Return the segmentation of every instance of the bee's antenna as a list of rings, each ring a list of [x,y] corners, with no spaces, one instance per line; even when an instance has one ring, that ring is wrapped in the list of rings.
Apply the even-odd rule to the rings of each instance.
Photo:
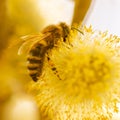
[[[84,35],[84,33],[78,29],[72,26],[71,29],[75,29],[76,30],[82,34]]]

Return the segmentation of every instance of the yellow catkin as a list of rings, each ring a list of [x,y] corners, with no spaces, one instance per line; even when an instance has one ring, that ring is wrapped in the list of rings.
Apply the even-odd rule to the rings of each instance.
[[[120,74],[119,76],[120,68],[120,43],[119,45],[120,40],[117,36],[109,35],[105,32],[101,32],[93,31],[91,26],[90,28],[84,27],[82,30],[84,34],[79,33],[75,34],[71,31],[71,33],[68,39],[70,44],[61,43],[61,45],[56,50],[56,48],[51,51],[50,57],[56,68],[61,79],[58,78],[56,74],[52,71],[50,66],[46,59],[45,61],[44,74],[40,80],[36,83],[32,82],[29,86],[30,92],[34,95],[36,100],[38,104],[44,120],[111,120],[113,112],[119,112],[117,105],[119,101],[120,95],[119,96],[120,91],[119,86],[120,88]]]

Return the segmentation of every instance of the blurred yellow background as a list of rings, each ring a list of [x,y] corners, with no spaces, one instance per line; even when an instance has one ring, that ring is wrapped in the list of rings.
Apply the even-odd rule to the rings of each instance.
[[[7,110],[3,108],[10,102],[10,109],[12,110],[11,106],[11,102],[12,102],[18,98],[22,99],[23,98],[27,101],[32,101],[31,96],[26,93],[26,87],[27,83],[31,80],[27,73],[25,59],[27,59],[23,56],[18,56],[17,53],[19,46],[19,45],[13,44],[20,40],[20,37],[26,35],[39,32],[42,29],[46,26],[50,24],[56,24],[62,21],[68,23],[66,24],[71,25],[73,17],[74,11],[75,1],[73,0],[0,0],[0,55],[0,67],[1,65],[0,74],[0,119],[4,120],[9,118],[4,118],[8,113],[3,111]],[[104,30],[109,30],[110,33],[120,35],[119,29],[120,21],[119,23],[120,16],[119,11],[120,1],[118,0],[93,0],[92,3],[91,7],[89,11],[85,17],[84,22],[84,24],[88,25],[88,26],[92,24],[92,25],[95,29]],[[37,117],[32,119],[34,120],[38,120],[40,115],[36,114]],[[11,117],[11,119],[9,120],[15,120],[19,118],[17,118]],[[81,15],[83,13],[78,11],[77,11],[78,17],[80,12]],[[83,0],[76,0],[77,2]],[[35,107],[36,111],[37,111],[37,106]],[[29,118],[28,117],[27,115],[25,119]],[[82,9],[81,7],[80,10]],[[18,95],[17,97],[15,96]]]

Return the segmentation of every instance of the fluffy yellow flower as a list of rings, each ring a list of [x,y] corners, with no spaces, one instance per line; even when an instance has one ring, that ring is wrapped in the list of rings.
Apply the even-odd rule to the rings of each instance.
[[[105,31],[104,33],[96,31],[94,32],[91,27],[87,28],[85,26],[82,30],[84,34],[78,33],[76,34],[71,31],[71,33],[68,39],[68,43],[61,43],[57,49],[55,47],[52,51],[50,55],[51,60],[54,64],[57,70],[56,75],[51,69],[51,67],[47,61],[45,61],[44,74],[42,78],[36,83],[31,83],[29,87],[31,92],[33,93],[38,104],[40,109],[40,111],[44,120],[112,120],[112,114],[118,111],[117,103],[119,102],[120,94],[119,96],[120,91],[119,86],[120,88],[120,74],[119,76],[120,70],[120,40],[117,36],[109,35]]]

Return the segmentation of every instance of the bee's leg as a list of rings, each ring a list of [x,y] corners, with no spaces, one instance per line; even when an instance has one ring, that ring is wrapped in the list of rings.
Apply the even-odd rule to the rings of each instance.
[[[55,65],[50,58],[48,54],[47,57],[48,62],[51,67],[51,69],[58,78],[60,80],[62,80],[59,75],[59,71],[58,73],[56,66],[55,68]]]
[[[74,46],[72,44],[70,41],[70,39],[68,35],[65,39],[64,37],[63,44],[64,45],[69,49]]]
[[[42,71],[41,75],[37,78],[42,80],[42,77],[43,79],[45,75],[45,71]]]

